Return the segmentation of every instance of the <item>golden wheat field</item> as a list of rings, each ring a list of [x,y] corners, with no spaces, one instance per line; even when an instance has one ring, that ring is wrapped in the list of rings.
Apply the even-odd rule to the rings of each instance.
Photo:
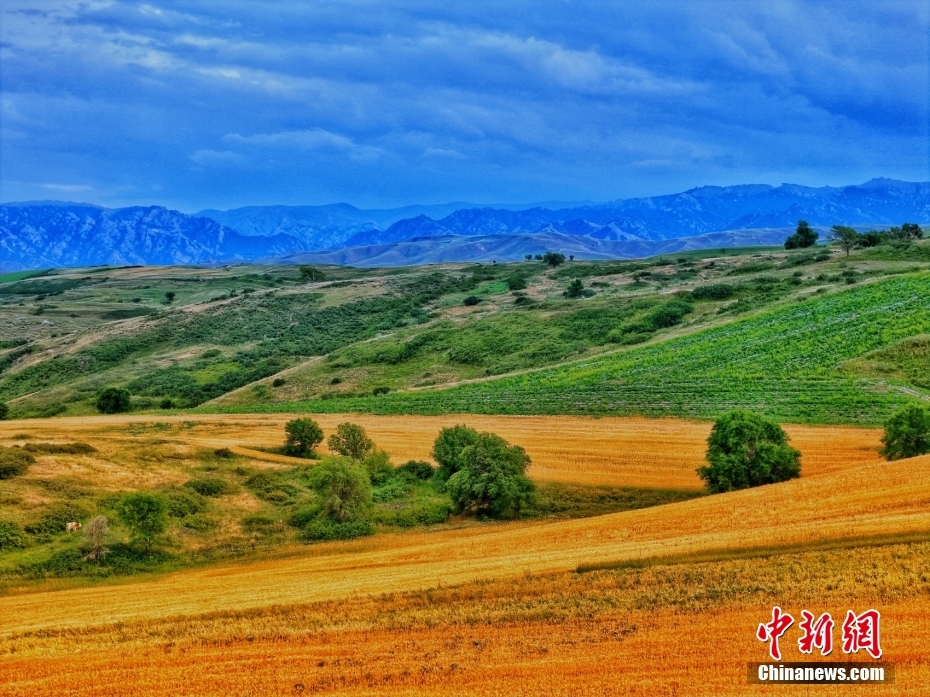
[[[498,523],[434,531],[415,531],[281,550],[276,557],[224,563],[163,575],[52,590],[34,586],[0,596],[0,695],[291,695],[308,694],[575,695],[744,695],[782,690],[787,694],[848,695],[845,686],[772,687],[746,684],[746,661],[766,660],[767,651],[754,632],[776,603],[799,618],[801,609],[842,615],[874,607],[882,613],[884,659],[897,664],[896,685],[865,688],[896,695],[930,694],[930,541],[930,497],[930,456],[889,463],[877,458],[878,431],[850,428],[787,427],[795,446],[803,452],[804,477],[785,483],[633,511],[575,520]],[[694,486],[709,425],[670,420],[490,417],[404,418],[320,416],[324,432],[351,417],[398,460],[425,457],[439,427],[463,421],[525,446],[534,460],[534,478],[660,486]],[[286,415],[161,418],[157,430],[137,416],[56,420],[54,434],[41,422],[0,423],[0,438],[27,435],[83,440],[105,449],[136,439],[152,447],[238,447],[275,467],[275,456],[253,450],[280,442]],[[141,486],[172,474],[155,460],[126,465],[126,472],[51,458],[40,476],[54,476],[60,467],[124,487],[125,475],[142,478]],[[782,546],[779,554],[735,559],[733,552]],[[794,633],[781,640],[786,660],[800,660]],[[603,565],[603,570],[575,573],[582,565]]]
[[[698,489],[703,485],[694,470],[702,465],[710,423],[669,419],[451,415],[436,417],[313,414],[325,433],[331,433],[339,422],[350,420],[365,427],[372,439],[399,463],[411,459],[429,460],[433,441],[441,428],[462,422],[481,431],[492,431],[525,448],[533,461],[528,474],[535,480],[641,487]],[[54,436],[58,438],[135,441],[140,436],[126,430],[133,424],[150,426],[147,435],[171,437],[190,445],[210,447],[245,446],[249,455],[268,461],[294,462],[287,458],[256,452],[252,448],[281,445],[285,423],[297,415],[240,415],[81,417],[55,420]],[[862,464],[879,462],[880,430],[866,428],[786,425],[785,429],[801,455],[804,476],[835,471]],[[0,438],[22,433],[48,438],[48,425],[39,420],[0,424]],[[150,429],[154,425],[188,426],[179,434]]]

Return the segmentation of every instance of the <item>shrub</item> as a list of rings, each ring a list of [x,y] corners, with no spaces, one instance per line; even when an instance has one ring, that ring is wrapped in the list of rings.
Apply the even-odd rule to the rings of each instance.
[[[362,462],[372,484],[377,486],[382,484],[395,475],[395,471],[390,461],[390,457],[386,451],[378,449],[374,449],[366,456]]]
[[[101,413],[110,414],[126,412],[130,410],[130,392],[121,388],[110,387],[101,392],[96,401],[96,407]]]
[[[374,447],[373,441],[367,435],[364,428],[356,424],[346,422],[338,425],[335,433],[330,436],[327,442],[329,448],[336,453],[361,461]]]
[[[0,446],[0,480],[7,479],[24,474],[27,470],[29,466],[35,462],[35,458],[29,453],[19,448],[13,447],[6,447]]]
[[[214,455],[219,458],[226,459],[230,459],[234,457],[234,453],[227,447],[225,447],[214,450]]]
[[[390,388],[384,386],[380,386],[373,389],[372,394],[376,396],[388,394],[390,392]]]
[[[159,406],[162,409],[170,409],[174,408],[174,401],[170,398],[165,398],[160,401]]]
[[[474,295],[469,295],[463,301],[464,306],[474,306],[480,303],[481,299]]]
[[[271,517],[261,514],[256,514],[247,517],[242,520],[242,526],[243,530],[249,533],[261,535],[269,535],[281,529],[280,522]]]
[[[181,518],[201,512],[204,508],[206,503],[202,497],[193,491],[187,491],[182,489],[170,490],[165,495],[166,508],[169,516],[176,518]]]
[[[320,498],[320,514],[339,522],[361,519],[370,505],[372,494],[371,484],[367,472],[360,466],[347,457],[330,457],[311,469],[307,477],[309,485]]]
[[[403,480],[399,478],[395,478],[388,481],[381,486],[374,488],[372,496],[373,503],[383,503],[402,498],[407,494],[408,488],[408,484]]]
[[[80,442],[72,443],[27,443],[23,448],[30,452],[48,454],[88,454],[97,452],[97,449],[88,444]]]
[[[184,486],[189,488],[203,496],[212,497],[217,497],[227,493],[228,488],[227,484],[224,480],[217,478],[200,478],[193,479],[185,483]]]
[[[277,378],[272,381],[272,386],[276,388],[280,387],[286,384],[286,379],[282,378]]]
[[[450,503],[446,501],[422,500],[401,508],[390,508],[376,509],[374,515],[376,522],[386,525],[390,525],[407,528],[422,525],[431,525],[443,523],[447,521],[452,511]]]
[[[459,470],[448,479],[447,488],[457,510],[497,516],[516,517],[524,506],[531,500],[535,485],[524,475],[530,459],[522,447],[511,445],[501,437],[490,433],[480,433],[474,443],[464,448],[458,458]]]
[[[565,262],[566,258],[564,254],[555,252],[547,252],[542,255],[541,260],[545,262],[550,267],[554,268]]]
[[[124,496],[117,506],[117,513],[121,521],[130,531],[131,540],[135,543],[141,543],[149,552],[158,535],[164,532],[166,525],[165,517],[167,509],[164,499],[154,494],[141,492]]]
[[[686,302],[679,300],[671,300],[662,304],[651,313],[648,318],[655,329],[672,327],[680,323],[684,316],[693,312],[693,306]]]
[[[456,472],[460,469],[460,456],[463,449],[475,443],[479,435],[477,431],[464,425],[442,428],[434,443],[432,455],[439,465],[437,476],[440,482],[445,482]]]
[[[312,453],[315,447],[323,441],[323,431],[313,419],[304,417],[296,419],[288,422],[285,427],[286,436],[285,447],[289,454],[300,456],[306,456]]]
[[[691,292],[691,296],[696,300],[719,300],[726,299],[733,296],[735,292],[733,286],[726,284],[712,284],[714,285],[701,286],[694,288]]]
[[[9,414],[9,408],[7,404],[3,402],[0,402],[0,420],[6,420]]]
[[[428,480],[432,478],[436,471],[430,463],[423,461],[410,460],[397,468],[396,471],[397,474],[411,480]]]
[[[82,507],[72,504],[59,504],[51,508],[36,522],[26,525],[25,529],[28,533],[36,535],[50,535],[64,533],[66,524],[73,521],[89,518],[89,512]]]
[[[918,456],[930,452],[930,413],[924,408],[916,404],[910,404],[897,412],[885,423],[885,432],[882,440],[883,446],[880,452],[888,460],[894,460]]]
[[[28,544],[28,540],[20,526],[11,521],[0,520],[0,551],[5,551],[25,548]]]
[[[347,540],[374,534],[374,528],[370,521],[366,520],[338,521],[327,519],[317,519],[305,526],[300,538],[305,541]]]
[[[523,290],[527,288],[527,282],[526,278],[519,276],[512,276],[506,279],[507,286],[510,291],[518,291]]]
[[[697,472],[711,493],[720,493],[784,481],[800,476],[800,453],[787,445],[788,439],[783,429],[777,424],[770,422],[751,412],[743,410],[735,410],[716,420],[708,440],[708,449],[706,455],[709,466],[698,468]]]

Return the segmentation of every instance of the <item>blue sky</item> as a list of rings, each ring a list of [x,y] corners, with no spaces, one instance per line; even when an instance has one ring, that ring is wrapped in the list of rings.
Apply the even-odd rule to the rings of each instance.
[[[930,4],[924,0],[807,1],[779,0],[606,2],[473,0],[465,3],[378,0],[370,2],[56,2],[5,0],[0,13],[0,200],[61,199],[112,205],[163,204],[185,211],[264,204],[317,204],[346,201],[366,208],[461,200],[481,203],[612,199],[674,192],[703,184],[798,183],[816,186],[856,183],[876,176],[928,180]]]

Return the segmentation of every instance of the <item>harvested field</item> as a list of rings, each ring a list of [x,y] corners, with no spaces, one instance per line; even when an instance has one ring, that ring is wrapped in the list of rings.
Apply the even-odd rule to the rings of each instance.
[[[694,470],[701,465],[711,424],[673,419],[491,416],[472,415],[428,416],[391,416],[322,414],[314,416],[326,433],[331,433],[339,422],[349,420],[363,425],[377,444],[388,451],[396,464],[411,459],[429,459],[433,441],[441,427],[464,423],[479,430],[490,430],[525,448],[533,460],[529,473],[536,480],[638,487],[697,489],[702,485]],[[63,438],[94,440],[100,438],[124,440],[156,435],[206,447],[244,446],[251,449],[282,444],[284,423],[298,415],[219,415],[84,417],[55,420],[55,431]],[[877,428],[790,426],[785,427],[794,444],[801,452],[804,477],[882,461],[878,454],[881,433]],[[42,421],[0,422],[0,439],[24,432],[44,438],[50,425]],[[249,451],[248,456],[283,463],[292,459]],[[130,424],[138,425],[136,435],[125,430]]]
[[[762,694],[772,689],[745,685],[745,661],[764,660],[767,650],[753,635],[776,602],[797,617],[803,608],[842,617],[847,609],[880,609],[885,659],[897,664],[897,682],[881,694],[930,694],[930,628],[930,543],[917,543],[834,551],[803,552],[804,544],[852,535],[930,530],[930,456],[887,465],[872,465],[761,488],[645,510],[555,524],[515,524],[440,533],[396,536],[310,548],[302,556],[241,566],[192,571],[147,581],[0,598],[0,682],[8,695],[56,694],[107,696],[138,694],[235,695],[349,694],[592,694],[683,695]],[[570,570],[581,562],[776,543],[797,543],[799,551],[766,559],[737,560],[574,574]],[[795,631],[781,641],[786,660],[798,660]],[[818,687],[815,694],[848,694],[848,687]]]

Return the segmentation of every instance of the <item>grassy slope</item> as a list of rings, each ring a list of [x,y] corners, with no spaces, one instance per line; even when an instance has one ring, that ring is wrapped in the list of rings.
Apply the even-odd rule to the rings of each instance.
[[[930,277],[925,273],[873,283],[686,336],[634,349],[581,364],[449,389],[346,400],[329,400],[264,406],[269,410],[301,410],[325,412],[357,411],[378,413],[631,414],[711,418],[732,407],[747,407],[785,421],[833,423],[878,423],[911,395],[874,380],[853,377],[836,369],[837,364],[893,344],[905,338],[930,331]]]

